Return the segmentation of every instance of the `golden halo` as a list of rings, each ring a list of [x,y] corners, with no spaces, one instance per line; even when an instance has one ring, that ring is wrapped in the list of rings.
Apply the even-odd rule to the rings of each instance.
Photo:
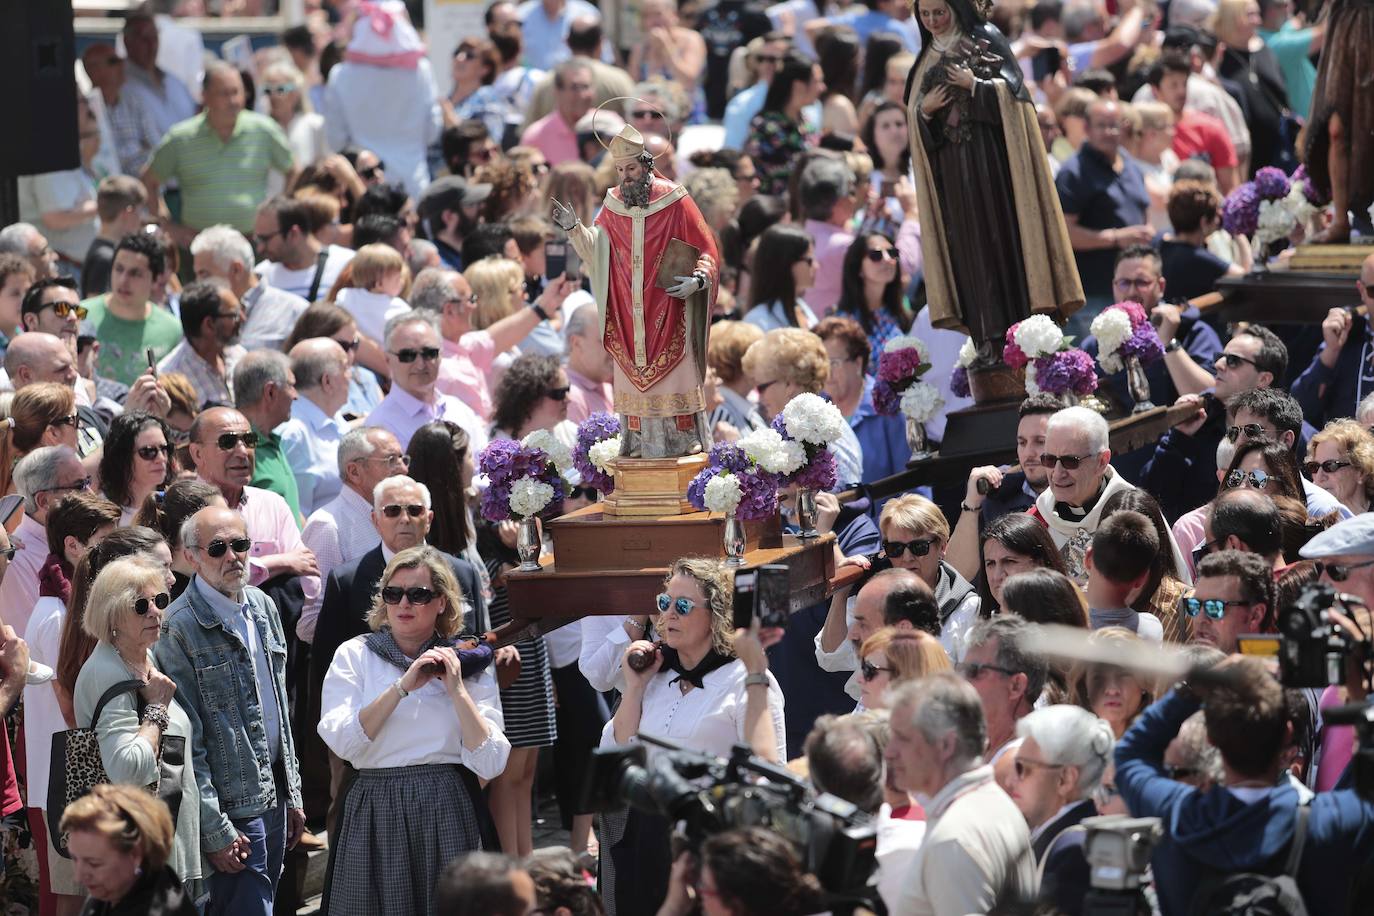
[[[625,100],[640,102],[657,112],[663,117],[665,128],[669,123],[665,113],[659,108],[638,97],[625,96],[609,98],[595,107],[592,119],[592,127],[593,135],[606,151],[610,152],[608,144],[602,140],[596,128],[596,118],[602,108],[613,102]],[[665,150],[653,156],[655,160],[669,151]],[[668,145],[673,146],[673,139],[669,130]],[[630,124],[627,119],[626,124]]]

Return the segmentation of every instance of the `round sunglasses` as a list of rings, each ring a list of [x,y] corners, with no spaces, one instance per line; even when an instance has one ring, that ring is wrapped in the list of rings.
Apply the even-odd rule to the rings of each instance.
[[[660,612],[667,612],[671,607],[678,616],[685,616],[691,613],[698,605],[693,599],[685,597],[674,598],[666,593],[662,593],[656,596],[656,606]]]
[[[146,616],[154,606],[160,610],[166,608],[170,601],[170,597],[168,593],[163,592],[151,597],[140,597],[134,602],[133,609],[136,614],[141,617]]]

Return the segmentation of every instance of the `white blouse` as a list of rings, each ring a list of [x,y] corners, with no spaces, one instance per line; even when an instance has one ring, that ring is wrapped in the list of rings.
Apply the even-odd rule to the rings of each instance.
[[[461,722],[443,685],[437,677],[401,700],[373,740],[366,736],[358,715],[397,680],[402,673],[367,647],[362,635],[340,645],[324,680],[321,699],[322,716],[317,730],[327,746],[338,756],[359,769],[461,763],[482,779],[492,779],[504,772],[511,746],[503,731],[503,715],[493,667],[465,681],[468,692],[488,726],[490,735],[477,748],[470,750],[463,745]]]
[[[630,641],[624,625],[626,615],[590,615],[582,619],[581,649],[578,661],[580,671],[594,689],[605,692],[613,689],[624,690],[624,678],[620,668],[623,654]]]
[[[670,670],[661,670],[650,680],[644,695],[638,733],[671,740],[697,751],[727,757],[735,744],[748,743],[744,733],[746,702],[745,680],[747,671],[743,662],[737,659],[703,677],[703,688],[682,693],[678,684],[669,684],[678,675]],[[768,705],[774,724],[777,761],[785,761],[784,697],[774,676],[769,671]],[[601,747],[616,745],[613,719],[603,729]]]

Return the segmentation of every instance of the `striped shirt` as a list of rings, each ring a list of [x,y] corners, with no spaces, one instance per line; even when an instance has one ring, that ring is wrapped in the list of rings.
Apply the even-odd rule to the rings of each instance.
[[[249,111],[241,111],[227,143],[212,129],[203,113],[177,124],[169,131],[153,154],[150,169],[160,181],[178,180],[182,196],[182,223],[198,230],[220,223],[231,225],[244,234],[251,234],[257,207],[267,198],[269,173],[273,170],[284,173],[291,171],[293,158],[289,141],[279,126],[268,117]]]

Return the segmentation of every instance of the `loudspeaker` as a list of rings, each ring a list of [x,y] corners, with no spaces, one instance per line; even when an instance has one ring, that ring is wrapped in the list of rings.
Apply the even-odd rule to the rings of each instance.
[[[79,168],[74,29],[71,0],[0,0],[0,86],[4,86],[5,140],[0,146],[0,175],[26,175]]]

